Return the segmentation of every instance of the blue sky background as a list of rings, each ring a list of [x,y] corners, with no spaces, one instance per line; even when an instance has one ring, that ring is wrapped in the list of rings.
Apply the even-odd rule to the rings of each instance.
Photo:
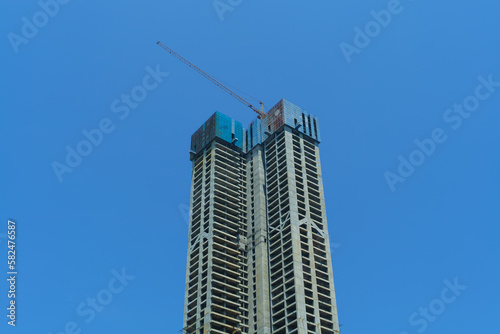
[[[455,130],[442,119],[446,110],[475,92],[479,75],[500,82],[498,0],[440,2],[401,0],[401,11],[348,63],[339,46],[342,42],[353,44],[356,26],[362,29],[373,19],[369,11],[387,9],[388,1],[348,1],[294,2],[243,1],[219,17],[211,1],[70,1],[15,53],[7,34],[22,34],[23,16],[31,21],[40,8],[36,1],[4,1],[0,16],[1,28],[0,153],[2,157],[0,183],[0,264],[5,276],[7,219],[16,219],[18,236],[18,328],[6,325],[7,281],[0,280],[1,333],[63,333],[67,322],[74,321],[82,333],[176,333],[182,325],[188,227],[185,218],[189,197],[191,168],[188,153],[191,135],[216,109],[248,125],[255,115],[249,110],[155,45],[158,39],[213,75],[264,101],[268,109],[282,97],[318,116],[323,141],[320,146],[331,243],[336,245],[333,256],[337,300],[342,333],[420,333],[424,326],[409,323],[410,316],[440,298],[447,279],[468,287],[429,324],[423,333],[498,333],[499,296],[499,156],[500,86]],[[51,166],[54,161],[64,163],[67,145],[73,148],[84,138],[81,131],[95,129],[103,118],[110,118],[115,129],[60,183]],[[385,171],[397,172],[399,155],[407,158],[416,147],[413,140],[429,138],[434,128],[442,128],[447,137],[415,172],[391,191],[384,177]],[[111,103],[143,82],[146,66],[170,73],[123,121],[111,108]],[[136,277],[88,324],[76,311],[78,305],[107,288],[115,269]]]

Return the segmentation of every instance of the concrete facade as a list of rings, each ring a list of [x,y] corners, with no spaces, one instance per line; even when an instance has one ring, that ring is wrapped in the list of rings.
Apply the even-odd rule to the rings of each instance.
[[[252,122],[248,130],[243,129],[234,121],[219,113],[212,117],[193,135],[191,158],[193,162],[189,237],[183,331],[187,333],[232,333],[239,330],[243,333],[256,334],[315,333],[338,334],[339,329],[319,153],[319,132],[318,119],[283,99],[261,119]]]

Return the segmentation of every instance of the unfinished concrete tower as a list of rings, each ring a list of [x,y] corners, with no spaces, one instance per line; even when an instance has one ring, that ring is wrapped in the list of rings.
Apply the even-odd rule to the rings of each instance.
[[[217,112],[192,135],[190,156],[193,163],[188,257],[187,264],[184,321],[184,333],[227,333],[272,334],[315,333],[338,334],[339,330],[318,146],[320,137],[317,118],[285,100],[281,100],[263,117],[252,122],[247,130],[240,123]]]

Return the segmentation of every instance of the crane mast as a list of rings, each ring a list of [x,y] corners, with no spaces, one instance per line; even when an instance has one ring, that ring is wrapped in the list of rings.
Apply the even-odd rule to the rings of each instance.
[[[261,108],[260,110],[255,107],[243,98],[231,90],[212,76],[196,66],[186,59],[164,44],[158,40],[157,44],[169,53],[194,70],[210,81],[214,84],[233,97],[251,109],[259,115],[258,118],[265,116],[263,102],[259,101]]]

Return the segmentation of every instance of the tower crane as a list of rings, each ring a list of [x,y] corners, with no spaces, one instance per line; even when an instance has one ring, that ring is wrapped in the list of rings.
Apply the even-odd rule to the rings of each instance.
[[[265,116],[264,109],[263,101],[259,101],[261,109],[260,110],[255,107],[243,98],[231,90],[212,76],[196,66],[164,44],[158,40],[157,44],[169,53],[194,70],[210,81],[230,95],[251,109],[259,115],[258,118]]]

